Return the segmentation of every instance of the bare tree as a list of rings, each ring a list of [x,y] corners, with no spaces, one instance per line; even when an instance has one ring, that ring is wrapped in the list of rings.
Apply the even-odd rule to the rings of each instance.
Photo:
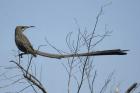
[[[94,93],[94,84],[97,73],[95,69],[94,70],[93,57],[92,56],[88,56],[88,55],[84,57],[79,56],[76,58],[77,56],[73,56],[73,58],[67,58],[68,60],[67,64],[63,64],[68,74],[68,93],[70,93],[71,84],[75,79],[75,81],[77,85],[77,89],[76,93],[80,93],[81,90],[83,85],[88,85],[90,93]],[[101,9],[98,14],[96,18],[96,21],[92,32],[90,33],[89,34],[86,30],[82,32],[79,26],[78,29],[77,41],[74,44],[74,40],[71,40],[71,37],[72,33],[69,33],[66,38],[66,42],[68,47],[71,52],[71,54],[78,54],[79,51],[83,49],[81,48],[86,48],[87,52],[88,50],[87,54],[88,54],[92,53],[89,51],[94,50],[94,47],[98,44],[106,37],[110,35],[110,31],[106,30],[105,29],[105,33],[102,35],[96,35],[95,33],[99,19],[102,14],[103,10],[103,7],[101,7]],[[105,84],[102,88],[100,92],[101,93],[103,93],[105,90],[107,86],[111,80],[111,75],[107,80]],[[99,38],[99,40],[93,43],[92,41],[96,38]],[[123,51],[123,50],[118,49],[117,48],[117,52],[119,51],[119,53]],[[116,50],[107,50],[108,54],[109,52],[110,51],[116,51]],[[99,54],[101,53],[98,54],[101,55],[105,53],[105,51],[101,51],[103,53]],[[76,70],[76,73],[73,72]],[[116,53],[114,54],[116,55],[117,53]],[[111,53],[112,56],[112,52]],[[77,24],[77,21],[76,22]]]

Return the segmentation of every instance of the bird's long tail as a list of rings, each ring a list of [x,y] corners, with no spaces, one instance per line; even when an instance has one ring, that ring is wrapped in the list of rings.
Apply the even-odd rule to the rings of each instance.
[[[128,53],[126,52],[130,50],[113,49],[112,50],[108,50],[98,51],[94,51],[85,53],[71,54],[53,54],[44,52],[37,50],[36,49],[36,54],[42,56],[52,58],[57,58],[58,59],[71,57],[75,57],[88,56],[96,56],[109,55],[125,55]]]

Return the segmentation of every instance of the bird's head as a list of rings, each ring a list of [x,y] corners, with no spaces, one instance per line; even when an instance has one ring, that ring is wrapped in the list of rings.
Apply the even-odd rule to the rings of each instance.
[[[19,31],[23,32],[24,31],[28,28],[34,27],[36,26],[16,26],[16,30]]]

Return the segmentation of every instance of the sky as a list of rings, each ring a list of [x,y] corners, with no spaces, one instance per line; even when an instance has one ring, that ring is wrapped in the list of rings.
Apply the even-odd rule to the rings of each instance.
[[[116,85],[120,85],[121,93],[130,85],[135,82],[140,82],[140,73],[139,75],[140,67],[140,54],[139,56],[140,48],[140,44],[138,40],[140,39],[140,1],[138,0],[0,0],[0,39],[1,45],[0,52],[1,58],[0,60],[1,66],[10,65],[9,61],[14,59],[14,51],[18,50],[15,44],[14,39],[14,33],[16,25],[32,25],[37,27],[28,30],[25,33],[28,37],[32,43],[35,49],[40,45],[46,45],[45,37],[49,40],[49,42],[59,49],[67,51],[65,40],[66,35],[70,32],[77,33],[77,26],[74,19],[76,19],[81,29],[82,30],[87,29],[88,31],[92,31],[97,15],[100,10],[101,6],[107,4],[111,2],[108,6],[104,8],[103,14],[100,18],[99,22],[96,33],[104,31],[105,24],[109,28],[107,29],[113,30],[112,35],[104,39],[104,41],[95,47],[96,50],[113,49],[129,49],[128,55],[124,56],[113,56],[95,57],[94,62],[95,68],[98,72],[98,76],[96,81],[97,93],[101,86],[99,85],[103,85],[106,78],[111,72],[116,71],[113,77],[113,81]],[[67,60],[59,60],[41,57],[39,56],[34,60],[39,68],[42,68],[43,77],[42,78],[43,83],[46,87],[49,93],[66,93],[67,89],[67,74],[64,67],[61,65]],[[58,53],[48,46],[42,48],[42,50],[52,53]],[[1,92],[5,92],[7,90],[0,89]],[[27,60],[26,56],[23,60]],[[2,69],[0,72],[1,73],[4,71]]]

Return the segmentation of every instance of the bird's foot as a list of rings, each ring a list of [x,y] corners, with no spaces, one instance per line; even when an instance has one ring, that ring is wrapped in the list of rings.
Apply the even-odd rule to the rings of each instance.
[[[23,55],[26,53],[20,53],[19,56],[21,58],[23,58]]]

